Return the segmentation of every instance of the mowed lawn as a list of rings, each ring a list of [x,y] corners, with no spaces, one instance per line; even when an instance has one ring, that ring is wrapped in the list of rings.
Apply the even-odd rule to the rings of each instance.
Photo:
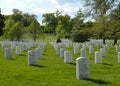
[[[95,64],[94,61],[94,54],[89,54],[88,51],[88,47],[87,50],[87,56],[90,60],[90,75],[91,79],[87,80],[77,80],[76,77],[76,70],[75,59],[80,56],[80,54],[76,55],[73,55],[73,63],[71,64],[65,64],[63,59],[58,55],[56,53],[54,47],[49,44],[47,44],[44,50],[44,52],[41,59],[38,60],[39,65],[37,66],[28,66],[27,55],[27,51],[23,51],[22,53],[23,54],[19,56],[15,54],[15,50],[13,50],[13,60],[8,60],[4,59],[4,53],[0,45],[0,86],[120,86],[120,64],[118,64],[117,59],[117,54],[115,50],[115,47],[112,46],[105,57],[103,57],[103,64]],[[73,53],[73,47],[71,47],[65,50],[71,50]],[[100,49],[95,48],[95,51]]]

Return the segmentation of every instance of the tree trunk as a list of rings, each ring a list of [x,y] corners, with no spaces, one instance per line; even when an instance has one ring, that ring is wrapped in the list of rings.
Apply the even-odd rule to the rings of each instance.
[[[13,41],[13,37],[11,37],[11,41]]]
[[[18,41],[20,41],[20,36],[18,36]]]
[[[106,44],[105,38],[103,38],[103,44]]]
[[[36,42],[36,36],[34,36],[34,42]]]
[[[114,39],[114,44],[112,45],[116,45],[117,43],[117,39]]]

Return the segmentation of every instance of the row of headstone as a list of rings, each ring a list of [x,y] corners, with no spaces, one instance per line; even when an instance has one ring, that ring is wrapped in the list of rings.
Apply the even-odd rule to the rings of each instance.
[[[108,45],[104,45],[104,47],[99,50],[101,51],[96,51],[95,54],[95,63],[98,64],[102,64],[102,59],[104,55],[105,57],[107,53],[110,46]]]
[[[76,78],[79,79],[89,79],[90,77],[90,71],[89,60],[86,56],[86,49],[85,45],[82,45],[81,52],[81,57],[77,58],[76,61]],[[53,45],[55,49],[57,54],[61,56],[59,57],[62,57],[63,58],[65,63],[72,63],[72,52],[71,51],[67,51],[63,48],[59,48],[61,47],[55,43],[52,43],[52,45]],[[74,53],[76,53],[77,55],[78,51],[79,46],[74,44]]]
[[[1,46],[2,44],[2,48],[4,52],[4,58],[7,59],[13,59],[12,51],[14,48],[15,46],[16,48],[15,47],[16,51],[17,56],[18,55],[22,54],[22,47],[24,46],[21,46],[25,44],[21,42],[21,44],[18,42],[16,43],[11,43],[12,46],[11,48],[7,48],[7,47],[10,43],[3,43],[2,41]],[[29,58],[28,62],[30,64],[31,62],[31,65],[36,65],[37,64],[36,61],[37,63],[36,58],[41,58],[42,56],[43,51],[45,46],[47,43],[39,43],[37,44],[41,46],[37,48],[34,52],[32,51],[28,52],[30,51],[27,52],[31,54],[29,55],[28,53],[28,60]],[[36,46],[36,44],[33,45],[32,43],[30,46],[31,49],[32,46]],[[18,45],[17,43],[18,43],[20,44]],[[33,58],[30,57],[33,56]],[[36,62],[35,63],[35,64],[32,63]],[[32,59],[35,58],[34,60]],[[27,46],[29,46],[28,44]],[[14,44],[16,45],[13,45]],[[23,49],[24,51],[24,48]]]
[[[56,54],[58,54],[63,60],[64,58],[64,63],[68,64],[71,63],[72,63],[72,52],[70,51],[66,51],[65,49],[60,47],[60,44],[56,43],[51,43],[51,45],[55,48],[56,52]]]
[[[40,58],[41,59],[42,58],[42,54],[44,50],[44,48],[46,44],[45,42],[45,44],[41,44],[39,47],[34,50],[32,50],[28,51],[28,65],[38,65],[38,59]]]

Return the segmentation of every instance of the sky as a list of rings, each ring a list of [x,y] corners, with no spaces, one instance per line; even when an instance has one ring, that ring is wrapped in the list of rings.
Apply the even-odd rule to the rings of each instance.
[[[83,3],[82,1],[84,0],[0,0],[0,3],[1,13],[5,15],[9,15],[12,14],[12,11],[15,7],[15,9],[19,9],[20,10],[24,13],[34,14],[37,15],[37,19],[40,23],[41,25],[42,23],[42,18],[43,20],[42,14],[48,13],[52,13],[56,11],[57,10],[62,11],[64,16],[64,14],[68,14],[72,17],[74,17],[75,13],[80,9],[84,10],[83,9]]]

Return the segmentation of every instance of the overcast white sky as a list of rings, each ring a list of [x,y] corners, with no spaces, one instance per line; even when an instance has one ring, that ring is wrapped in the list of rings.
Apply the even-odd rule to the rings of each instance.
[[[63,12],[63,14],[67,14],[66,13],[70,15],[72,17],[75,15],[73,14],[77,12],[79,8],[82,9],[83,9],[83,3],[82,1],[84,0],[0,0],[0,9],[1,7],[2,14],[7,15],[12,14],[12,9],[14,9],[15,8],[20,10],[24,13],[34,14],[37,15],[37,20],[41,23],[42,18],[42,14],[47,13],[56,12],[54,11],[59,10]]]

